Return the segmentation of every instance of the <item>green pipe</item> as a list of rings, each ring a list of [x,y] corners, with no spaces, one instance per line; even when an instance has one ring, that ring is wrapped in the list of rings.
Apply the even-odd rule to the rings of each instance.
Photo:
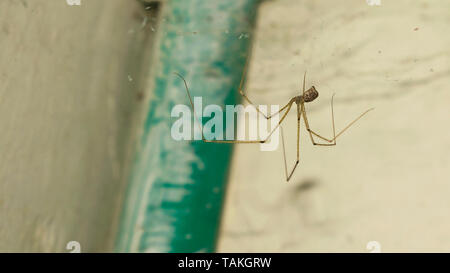
[[[205,143],[201,141],[174,141],[171,136],[171,127],[176,118],[171,118],[172,107],[178,104],[189,105],[183,82],[172,73],[177,72],[185,76],[193,96],[203,97],[203,107],[208,104],[224,105],[239,103],[240,97],[237,89],[249,50],[251,34],[254,25],[258,0],[168,0],[163,2],[157,39],[149,82],[152,91],[130,175],[116,242],[116,252],[213,252],[215,247],[232,151],[232,144]]]

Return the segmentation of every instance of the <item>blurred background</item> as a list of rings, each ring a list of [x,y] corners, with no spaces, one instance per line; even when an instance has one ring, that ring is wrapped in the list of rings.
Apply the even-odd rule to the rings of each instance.
[[[0,252],[69,252],[68,243],[75,240],[85,252],[369,252],[368,243],[383,252],[448,252],[450,248],[450,133],[449,90],[450,54],[448,1],[278,0],[200,1],[163,0],[159,1],[94,0],[69,1],[61,0],[1,0],[0,5],[0,231]],[[205,104],[237,104],[242,102],[237,89],[247,57],[249,62],[244,92],[259,105],[283,105],[300,93],[303,73],[307,70],[306,87],[314,85],[319,92],[319,98],[305,106],[312,130],[331,137],[330,98],[335,93],[334,111],[337,131],[368,108],[376,108],[339,138],[335,147],[313,147],[303,126],[300,138],[300,163],[289,184],[285,180],[282,149],[263,153],[258,145],[238,145],[175,141],[169,137],[171,123],[170,109],[177,104],[188,104],[183,84],[170,73],[182,73],[194,94],[205,97]],[[293,110],[284,123],[288,166],[295,164],[296,116]]]

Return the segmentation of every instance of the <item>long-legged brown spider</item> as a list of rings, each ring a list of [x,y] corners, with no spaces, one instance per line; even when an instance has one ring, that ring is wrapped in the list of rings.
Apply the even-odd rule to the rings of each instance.
[[[204,138],[202,126],[200,129],[202,137],[202,141],[213,143],[235,143],[239,144],[246,143],[266,143],[279,126],[281,130],[284,162],[286,177],[286,181],[290,180],[295,170],[299,163],[300,157],[299,149],[300,131],[300,121],[303,114],[303,119],[313,145],[324,146],[332,146],[336,145],[336,139],[357,121],[374,108],[370,108],[364,112],[346,126],[337,134],[335,132],[334,109],[333,105],[334,93],[331,99],[331,110],[332,122],[333,138],[329,139],[320,135],[311,129],[307,118],[305,104],[313,101],[318,97],[319,93],[314,86],[305,91],[306,70],[303,79],[303,87],[302,94],[291,98],[287,104],[273,114],[267,115],[260,110],[247,96],[243,91],[242,88],[247,68],[248,60],[243,71],[239,87],[239,91],[245,100],[255,108],[257,112],[261,114],[268,120],[286,110],[275,127],[267,136],[264,140],[208,140]],[[297,105],[297,148],[296,161],[292,170],[288,173],[286,158],[284,139],[282,127],[280,126],[286,117],[294,103]],[[195,111],[194,106],[187,83],[183,76],[176,72],[173,73],[183,80],[190,103],[195,117]],[[313,136],[315,136],[328,143],[320,143],[316,142]]]

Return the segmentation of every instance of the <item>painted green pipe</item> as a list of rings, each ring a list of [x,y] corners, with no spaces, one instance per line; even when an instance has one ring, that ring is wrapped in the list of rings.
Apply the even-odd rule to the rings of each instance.
[[[162,7],[157,39],[149,82],[152,92],[129,179],[116,245],[117,252],[214,252],[217,238],[232,150],[231,144],[216,144],[199,141],[175,141],[171,136],[171,127],[176,118],[171,118],[171,109],[178,104],[190,105],[182,81],[172,73],[177,71],[186,78],[193,96],[203,97],[203,107],[208,104],[224,105],[240,103],[240,97],[237,89],[249,49],[252,29],[254,25],[258,0],[167,0]]]

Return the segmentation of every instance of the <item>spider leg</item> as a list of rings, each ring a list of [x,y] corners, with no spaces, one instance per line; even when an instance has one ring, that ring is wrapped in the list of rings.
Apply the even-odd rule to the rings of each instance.
[[[255,108],[257,112],[264,116],[267,120],[271,119],[272,117],[280,113],[288,107],[290,102],[288,103],[276,112],[269,115],[267,115],[261,111],[260,111],[259,107],[254,104],[243,91],[242,89],[239,89],[239,91],[243,98],[251,105]]]
[[[264,140],[252,140],[248,141],[244,140],[207,140],[204,138],[203,131],[202,132],[202,139],[204,142],[219,143],[234,143],[238,144],[247,143],[263,143],[267,142],[272,135],[281,124],[283,122],[290,110],[294,101],[295,100],[291,100],[289,104],[288,102],[288,106],[286,112],[285,112],[280,120],[275,127],[268,135]]]
[[[256,106],[244,92],[243,90],[243,86],[244,80],[246,77],[247,70],[250,58],[247,57],[246,63],[245,63],[240,82],[239,89],[238,87],[239,92],[246,101],[255,108],[257,112],[264,116],[267,120],[271,119],[272,117],[280,113],[288,107],[290,102],[288,103],[278,111],[269,115],[267,115],[261,111],[260,110],[258,106]]]
[[[239,88],[240,92],[247,101],[260,113],[268,120],[275,115],[278,114],[287,108],[287,110],[282,117],[276,126],[269,134],[264,140],[248,140],[250,141],[242,140],[209,140],[205,139],[202,126],[198,122],[202,137],[202,141],[206,142],[215,143],[234,143],[238,144],[243,143],[265,143],[271,136],[280,125],[283,121],[289,112],[295,99],[293,98],[283,107],[278,111],[274,113],[269,116],[267,116],[259,110],[259,108],[255,106],[241,90],[242,87],[246,69],[248,64],[248,58],[247,60],[244,69]],[[190,93],[188,85],[186,81],[183,76],[176,72],[174,72],[175,75],[182,79],[191,105],[192,110],[194,113],[195,120],[199,120],[196,115],[193,102]]]
[[[288,174],[287,165],[286,154],[285,149],[284,136],[283,132],[282,127],[280,127],[281,131],[282,140],[283,154],[285,169],[286,178],[286,182],[289,182],[295,170],[299,164],[300,155],[299,151],[300,139],[300,122],[301,112],[298,104],[297,106],[297,148],[296,161],[291,171]]]
[[[370,111],[374,109],[375,108],[372,108],[368,109],[342,129],[338,134],[336,134],[335,129],[334,108],[333,104],[334,98],[334,93],[331,100],[331,115],[333,134],[333,138],[330,139],[322,136],[311,129],[310,128],[305,109],[304,102],[302,105],[302,109],[303,117],[305,124],[307,130],[310,136],[311,141],[313,145],[324,146],[332,146],[336,145],[336,139],[341,135],[355,123]],[[319,143],[314,141],[313,135],[327,142],[329,143]]]

